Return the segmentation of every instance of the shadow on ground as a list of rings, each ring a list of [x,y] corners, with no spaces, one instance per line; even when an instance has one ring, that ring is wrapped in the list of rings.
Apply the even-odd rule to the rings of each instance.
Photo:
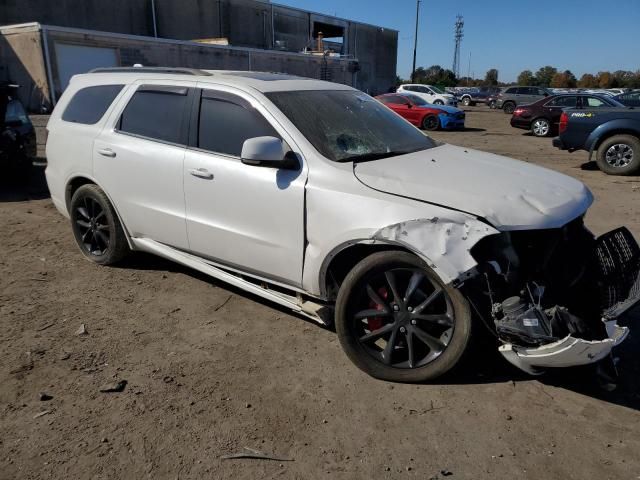
[[[0,172],[0,202],[20,202],[24,201],[45,199],[50,197],[44,173],[45,168],[40,159],[37,159],[37,165],[33,165],[28,171],[24,172],[4,166]]]

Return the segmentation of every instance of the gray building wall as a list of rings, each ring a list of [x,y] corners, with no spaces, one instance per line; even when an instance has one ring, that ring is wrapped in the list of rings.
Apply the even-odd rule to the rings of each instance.
[[[51,107],[49,90],[43,54],[41,36],[39,31],[24,29],[27,31],[0,33],[0,81],[10,81],[21,86],[18,92],[19,97],[27,109],[33,112],[38,112]]]
[[[295,52],[299,52],[308,47],[315,48],[315,37],[321,25],[341,28],[343,32],[342,44],[328,44],[343,54],[360,61],[360,70],[355,77],[356,81],[354,86],[372,94],[385,92],[395,84],[397,48],[397,32],[393,30],[257,0],[155,0],[155,24],[158,37],[183,40],[226,37],[233,46]],[[32,22],[69,27],[145,36],[154,36],[152,0],[1,0],[4,4],[0,11],[0,25]]]

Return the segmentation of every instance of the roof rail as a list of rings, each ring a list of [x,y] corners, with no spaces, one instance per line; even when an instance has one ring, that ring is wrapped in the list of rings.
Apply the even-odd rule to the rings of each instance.
[[[170,67],[142,67],[134,66],[132,67],[116,67],[96,68],[89,71],[89,73],[160,73],[186,75],[204,75],[208,76],[212,75],[211,73],[203,70],[190,68]]]

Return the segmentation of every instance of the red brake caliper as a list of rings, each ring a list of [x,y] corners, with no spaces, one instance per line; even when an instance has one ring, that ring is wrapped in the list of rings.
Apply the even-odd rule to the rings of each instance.
[[[367,324],[370,331],[375,331],[383,326],[383,321],[382,317],[373,317],[367,318]],[[383,300],[387,300],[388,296],[388,292],[386,288],[380,287],[377,292],[378,294]],[[371,299],[369,306],[370,308],[378,310],[383,310],[384,306],[376,303]]]

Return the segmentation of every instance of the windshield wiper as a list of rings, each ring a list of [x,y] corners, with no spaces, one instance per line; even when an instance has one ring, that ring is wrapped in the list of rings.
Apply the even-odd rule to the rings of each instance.
[[[374,160],[387,158],[395,156],[402,155],[414,152],[418,150],[409,150],[405,151],[400,151],[378,152],[373,152],[365,154],[355,155],[347,157],[340,159],[340,162],[351,162],[349,161],[357,162]]]

